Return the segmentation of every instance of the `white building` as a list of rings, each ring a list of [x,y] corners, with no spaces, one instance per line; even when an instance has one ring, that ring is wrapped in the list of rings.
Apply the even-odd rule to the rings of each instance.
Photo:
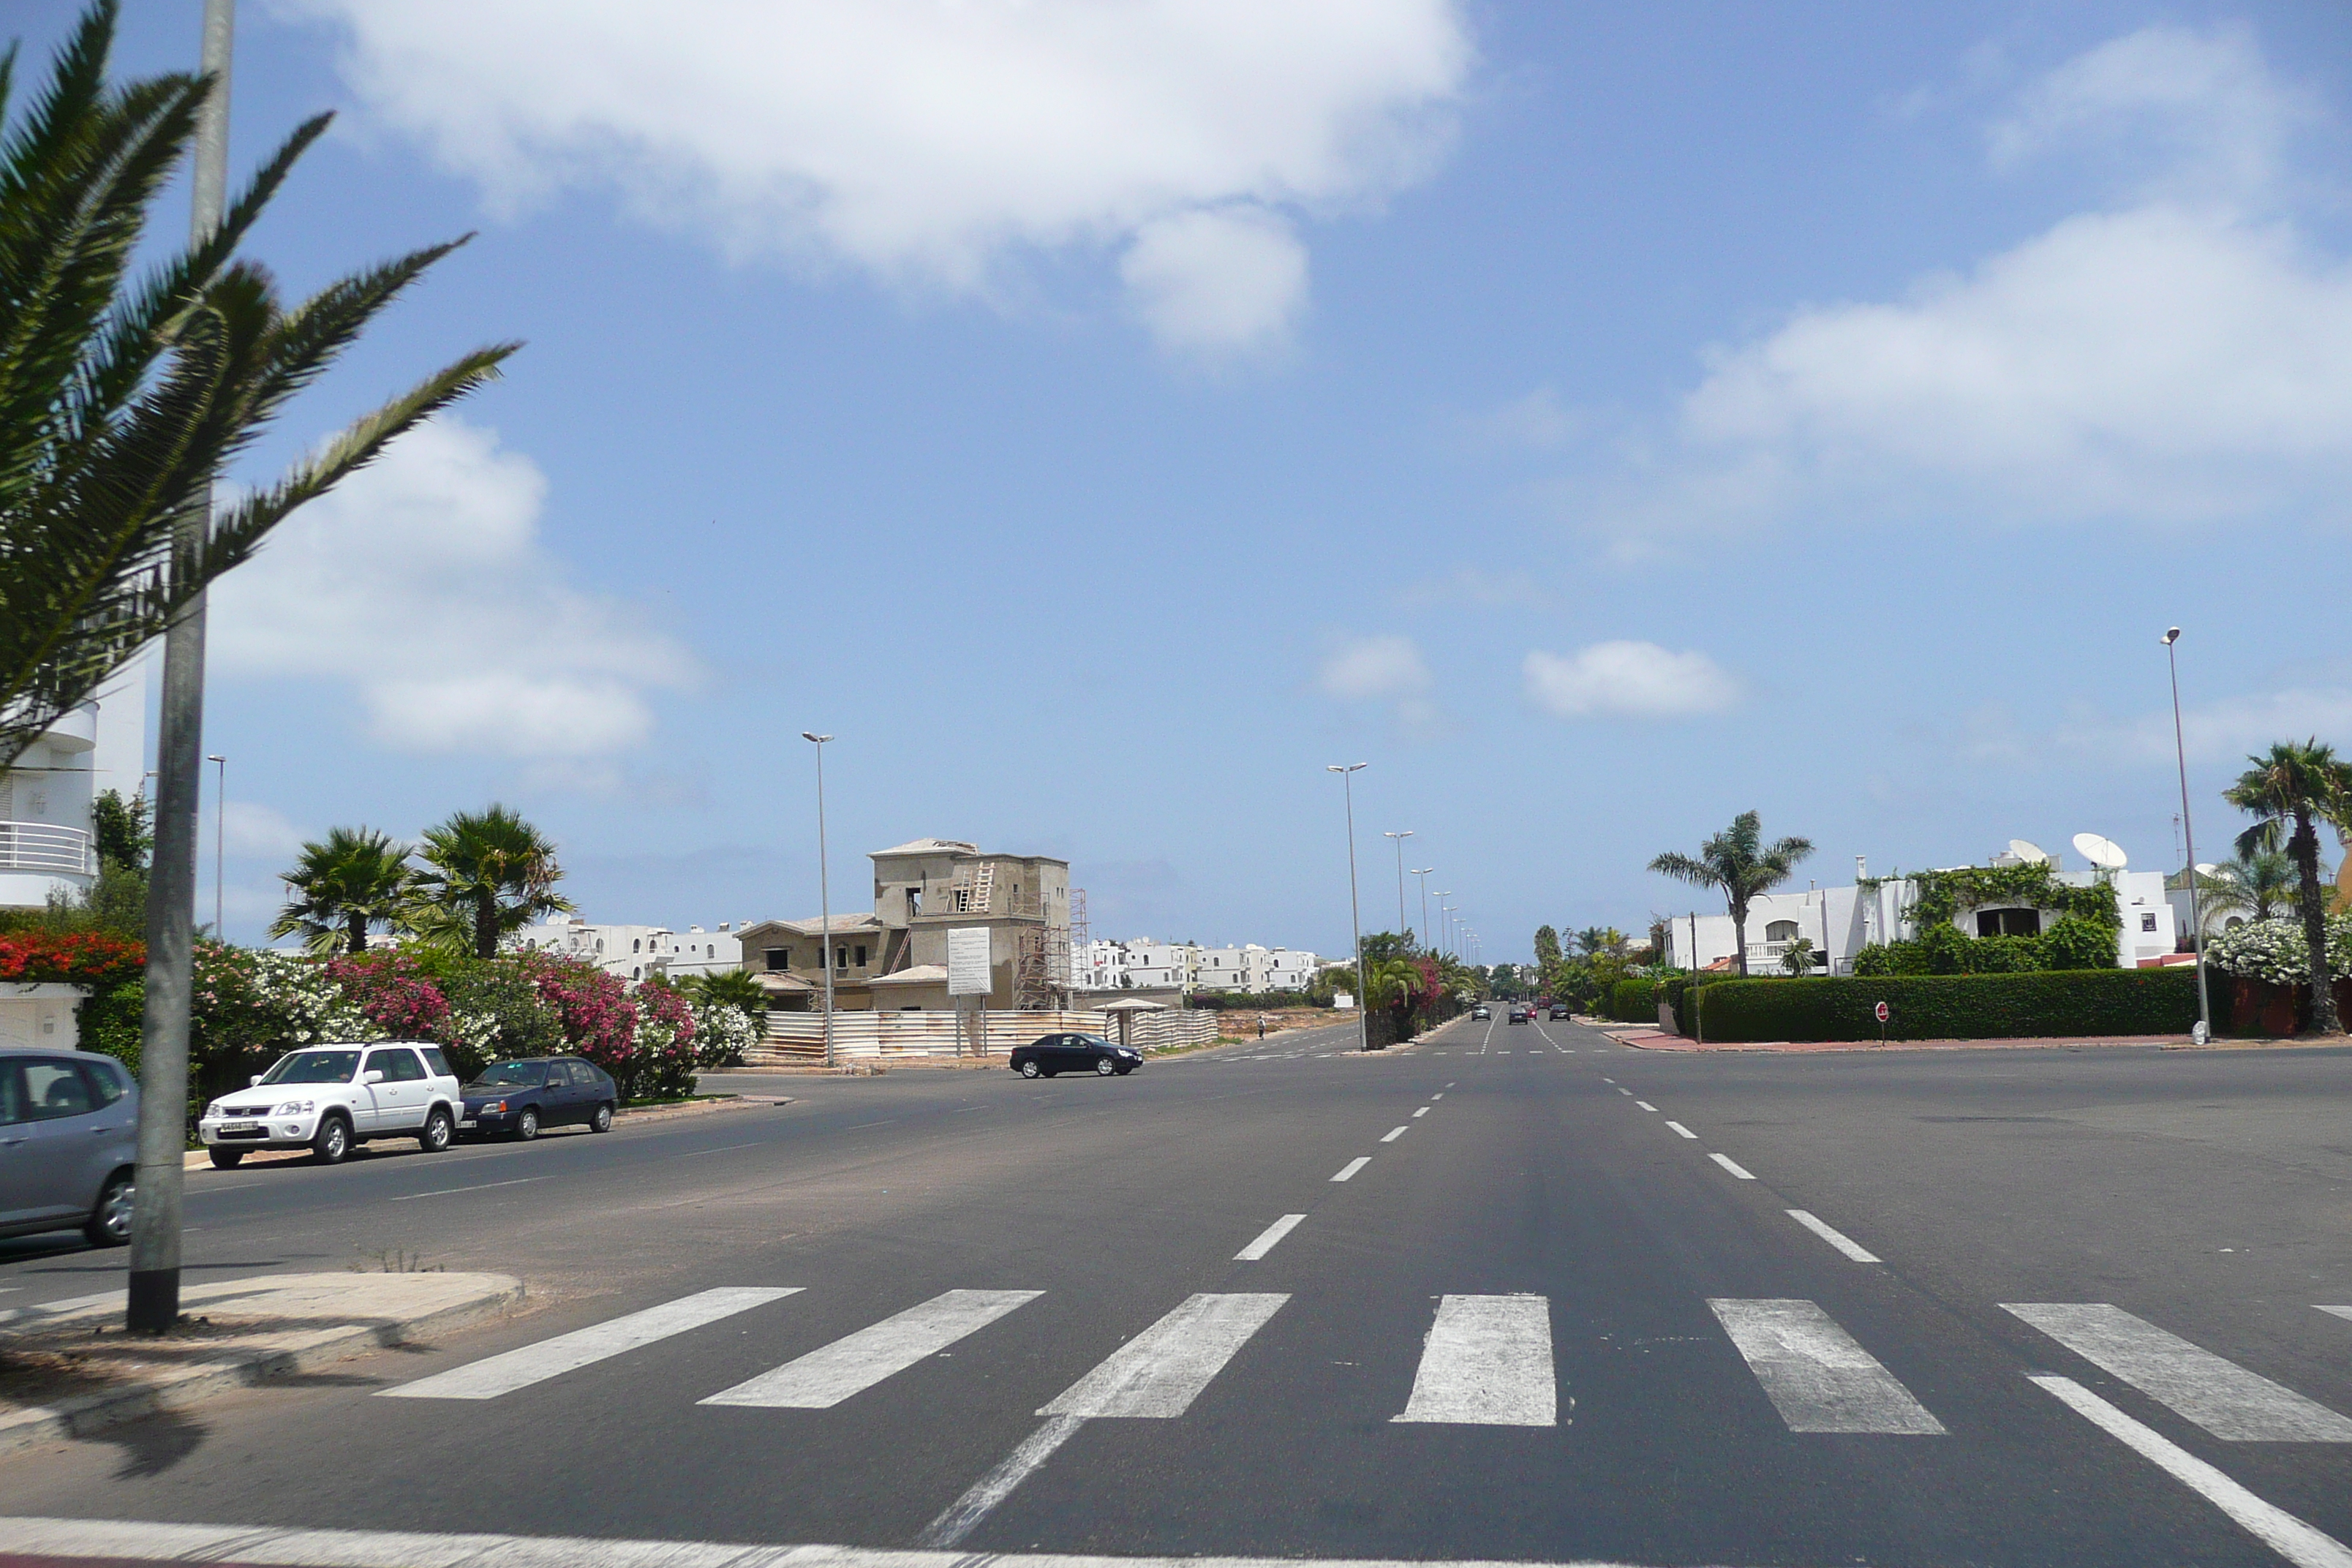
[[[1812,943],[1815,973],[1852,973],[1853,955],[1862,946],[1917,936],[1910,913],[1918,891],[1908,879],[1760,895],[1751,901],[1747,926],[1748,971],[1779,973],[1789,946],[1801,936]],[[2102,879],[2114,880],[2124,921],[2117,943],[2117,962],[2123,968],[2173,952],[2184,921],[2177,923],[2161,872],[2122,870],[2055,872],[2056,881],[2084,888]],[[1727,912],[1675,915],[1669,921],[1665,962],[1684,969],[1704,969],[1734,958],[1738,947],[1734,923]],[[1958,910],[1952,923],[1969,936],[2039,934],[2047,925],[2046,912],[2011,903]],[[1994,866],[2020,864],[2014,855],[1994,856]]]
[[[110,788],[128,798],[142,793],[145,780],[148,658],[142,656],[102,688],[97,698],[64,715],[0,775],[0,908],[44,908],[52,895],[85,894],[95,880],[97,865],[90,811],[95,795]]]
[[[1192,944],[1171,944],[1147,938],[1120,942],[1097,940],[1073,951],[1074,988],[1095,991],[1166,988],[1239,993],[1305,989],[1317,971],[1317,958],[1310,952],[1249,944],[1234,947],[1204,948]]]
[[[682,932],[656,925],[594,924],[574,918],[522,928],[515,939],[516,945],[551,951],[593,963],[619,978],[635,982],[663,973],[672,978],[741,968],[741,946],[732,922],[720,922],[714,931],[694,925]]]

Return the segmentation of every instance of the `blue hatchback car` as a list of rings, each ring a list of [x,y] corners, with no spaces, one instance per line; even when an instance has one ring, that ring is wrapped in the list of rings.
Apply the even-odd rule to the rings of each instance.
[[[583,1124],[598,1133],[609,1131],[618,1106],[617,1084],[606,1073],[583,1058],[520,1058],[490,1063],[476,1079],[464,1086],[460,1131],[478,1134],[499,1134],[529,1142],[549,1127]]]

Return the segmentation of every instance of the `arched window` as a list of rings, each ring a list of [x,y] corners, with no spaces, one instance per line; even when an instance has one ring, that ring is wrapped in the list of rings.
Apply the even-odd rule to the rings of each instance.
[[[1792,920],[1780,920],[1769,922],[1765,929],[1765,941],[1774,942],[1783,942],[1795,940],[1799,934],[1799,923]]]

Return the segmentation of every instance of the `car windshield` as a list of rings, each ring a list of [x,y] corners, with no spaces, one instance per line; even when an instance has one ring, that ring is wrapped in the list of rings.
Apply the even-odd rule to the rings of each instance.
[[[473,1081],[474,1086],[492,1087],[506,1086],[538,1086],[544,1081],[548,1074],[546,1063],[527,1061],[506,1061],[490,1064]]]
[[[296,1083],[330,1083],[349,1082],[353,1077],[362,1053],[354,1049],[303,1051],[290,1054],[281,1058],[261,1079],[262,1084]]]

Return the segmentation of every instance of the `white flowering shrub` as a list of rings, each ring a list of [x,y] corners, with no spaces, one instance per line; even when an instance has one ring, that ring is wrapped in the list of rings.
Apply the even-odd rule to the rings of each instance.
[[[2211,939],[2207,945],[2208,961],[2226,973],[2284,986],[2309,982],[2309,950],[2300,921],[2287,917],[2245,922]],[[2352,974],[2352,911],[2327,920],[2327,959],[2332,974]]]
[[[697,1067],[706,1069],[742,1065],[746,1053],[761,1037],[761,1028],[751,1016],[731,1003],[711,1005],[695,1004],[691,1008],[696,1024],[695,1039]]]

